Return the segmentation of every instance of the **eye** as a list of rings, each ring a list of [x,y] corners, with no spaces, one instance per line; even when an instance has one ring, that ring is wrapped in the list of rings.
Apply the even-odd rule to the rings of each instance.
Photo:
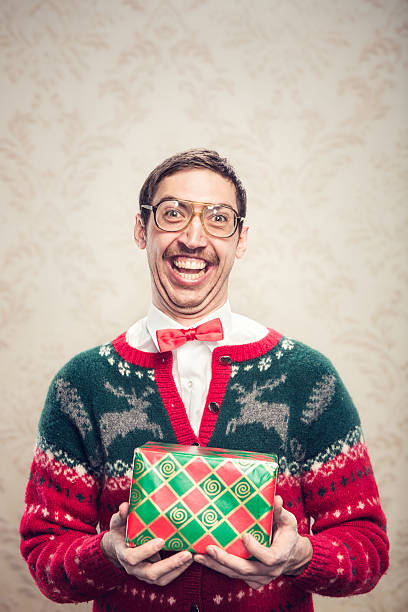
[[[211,220],[212,221],[218,223],[225,223],[228,221],[227,216],[219,213],[212,215]]]
[[[164,215],[168,218],[177,218],[182,216],[180,211],[176,208],[170,208],[164,212]]]
[[[234,215],[233,211],[226,208],[208,208],[207,211],[207,220],[210,224],[217,225],[227,225],[233,223]]]
[[[181,221],[185,221],[188,216],[188,212],[183,204],[177,201],[164,201],[160,203],[157,211],[158,219],[163,223],[171,224],[172,223],[177,223]]]

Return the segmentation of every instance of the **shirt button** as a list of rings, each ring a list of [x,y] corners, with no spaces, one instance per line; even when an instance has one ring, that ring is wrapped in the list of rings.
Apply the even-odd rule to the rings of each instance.
[[[208,405],[208,407],[209,411],[213,413],[217,413],[220,411],[220,407],[218,403],[214,402],[210,402]]]
[[[228,365],[232,363],[232,358],[228,355],[224,355],[220,357],[219,360],[220,363]]]
[[[190,389],[192,386],[192,382],[190,379],[187,383],[187,385]]]

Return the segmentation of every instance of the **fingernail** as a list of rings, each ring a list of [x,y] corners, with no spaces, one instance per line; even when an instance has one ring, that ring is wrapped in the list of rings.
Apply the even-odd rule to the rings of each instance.
[[[160,549],[161,549],[164,543],[164,540],[160,538],[155,538],[157,539],[153,539],[152,542],[155,548]]]
[[[242,537],[243,542],[245,546],[247,546],[253,543],[253,537],[250,535],[252,534],[244,534]]]
[[[214,546],[211,546],[207,547],[207,552],[212,556],[216,558],[217,556],[217,550]]]

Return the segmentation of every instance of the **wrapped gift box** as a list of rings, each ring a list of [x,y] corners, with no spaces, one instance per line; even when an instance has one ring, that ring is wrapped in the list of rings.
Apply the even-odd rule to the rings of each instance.
[[[126,539],[128,546],[138,546],[151,539],[158,537],[165,539],[164,549],[172,551],[187,550],[198,553],[205,553],[208,544],[216,544],[230,553],[248,559],[249,554],[242,542],[241,535],[246,532],[251,534],[262,544],[267,545],[271,542],[273,508],[278,466],[276,455],[223,449],[148,442],[135,450]]]

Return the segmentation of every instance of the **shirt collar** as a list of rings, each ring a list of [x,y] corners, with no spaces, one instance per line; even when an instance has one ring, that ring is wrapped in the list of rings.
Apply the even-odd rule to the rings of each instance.
[[[150,307],[147,315],[146,324],[147,329],[158,351],[159,349],[156,336],[157,329],[185,329],[182,325],[161,311],[152,304]],[[229,300],[220,308],[210,313],[205,317],[192,325],[192,328],[215,318],[220,318],[223,328],[224,336],[230,333],[232,326],[232,315]],[[210,345],[217,345],[217,342],[211,342]]]

